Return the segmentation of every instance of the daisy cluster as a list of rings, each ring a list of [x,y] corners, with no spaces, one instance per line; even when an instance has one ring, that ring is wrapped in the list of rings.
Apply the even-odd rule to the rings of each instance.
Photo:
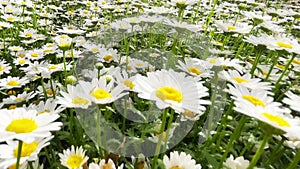
[[[300,5],[298,1],[230,0],[223,1],[211,0],[148,0],[136,1],[122,0],[112,1],[106,0],[62,1],[18,0],[1,0],[0,5],[0,134],[0,169],[17,168],[67,168],[71,169],[136,168],[198,169],[202,168],[252,168],[256,167],[271,168],[297,168],[300,160],[300,118],[300,90],[299,86],[300,72]],[[99,137],[99,133],[106,132],[98,126],[102,119],[108,122],[116,130],[135,139],[131,142],[121,135],[116,139],[110,136]],[[133,147],[146,140],[150,140],[149,147]],[[141,149],[151,149],[150,154],[141,154]],[[96,107],[98,112],[94,114],[89,111]],[[130,156],[123,155],[129,152]]]

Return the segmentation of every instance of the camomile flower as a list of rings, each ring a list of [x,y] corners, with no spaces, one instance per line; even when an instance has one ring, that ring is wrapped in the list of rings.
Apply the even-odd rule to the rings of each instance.
[[[290,91],[289,91],[284,95],[288,96],[284,98],[283,101],[284,103],[289,105],[291,109],[295,110],[296,111],[300,112],[300,96],[295,94]]]
[[[248,116],[256,119],[273,127],[282,131],[290,137],[299,139],[300,137],[297,131],[299,131],[300,129],[300,119],[292,117],[291,115],[286,113],[286,109],[281,109],[279,108],[275,109],[271,107],[250,107],[246,105],[239,105],[238,107],[234,107],[234,110]]]
[[[221,78],[230,82],[236,85],[241,85],[246,87],[250,89],[263,89],[267,90],[271,89],[270,83],[266,82],[261,82],[261,79],[257,78],[251,78],[251,76],[249,73],[243,74],[245,75],[240,75],[239,71],[233,70],[224,71],[226,70],[219,72],[220,78]]]
[[[34,97],[36,96],[34,95],[38,94],[33,92],[33,91],[29,93],[28,94],[25,90],[22,94],[18,94],[17,96],[11,95],[7,98],[4,98],[3,101],[4,104],[16,104],[24,101],[26,102],[30,99]]]
[[[34,138],[33,141],[27,142],[23,142],[22,145],[21,153],[20,164],[24,163],[28,161],[34,161],[38,159],[38,155],[42,148],[46,147],[50,144],[49,141],[55,136],[49,136],[51,137],[41,138]],[[4,160],[0,162],[0,168],[7,168],[15,164],[17,160],[18,148],[18,141],[9,140],[5,142],[8,144],[1,144],[0,147],[1,151],[0,154],[0,158]]]
[[[122,85],[114,86],[114,81],[113,79],[108,82],[107,81],[106,77],[102,76],[101,75],[100,79],[96,78],[93,78],[91,82],[81,81],[79,81],[79,84],[84,91],[86,95],[90,96],[89,97],[94,103],[99,104],[106,104],[111,103],[127,94],[128,94],[128,92],[124,92],[126,88],[123,86]]]
[[[61,96],[57,96],[56,99],[57,99],[56,103],[57,103],[64,106],[64,107],[73,108],[81,108],[85,109],[89,107],[91,105],[91,101],[88,95],[86,95],[83,88],[79,85],[74,86],[70,85],[67,85],[67,91],[60,91]]]
[[[19,57],[15,59],[13,63],[16,65],[24,66],[30,64],[31,63],[29,59],[23,58],[22,58]]]
[[[185,57],[184,62],[178,60],[178,64],[180,64],[176,66],[183,71],[188,73],[189,74],[194,76],[205,77],[210,77],[211,75],[209,70],[202,66],[201,61],[199,59],[195,58],[186,58]]]
[[[26,29],[20,32],[19,35],[20,37],[27,38],[32,38],[37,34],[37,30],[30,28],[32,29]]]
[[[225,32],[229,32],[245,34],[249,33],[253,27],[254,26],[248,25],[248,23],[236,22],[235,26],[232,22],[216,21],[215,24],[219,29]]]
[[[57,114],[63,111],[66,108],[63,106],[57,106],[58,104],[56,103],[56,99],[55,99],[49,98],[51,99],[47,99],[44,103],[44,101],[40,101],[37,105],[33,103],[29,105],[27,109],[29,110],[31,109],[35,109],[38,113],[39,114],[48,113],[53,114],[51,113]]]
[[[184,152],[179,152],[175,151],[170,153],[170,159],[166,154],[163,158],[163,162],[166,168],[167,169],[201,169],[201,165],[200,164],[196,164],[196,162],[192,157],[191,155],[187,154]]]
[[[202,114],[205,110],[204,105],[211,103],[208,101],[201,98],[208,96],[208,89],[202,85],[203,84],[192,77],[187,76],[183,73],[179,73],[172,70],[159,70],[161,71],[149,72],[147,73],[147,77],[139,75],[136,76],[136,80],[134,82],[136,85],[134,91],[138,93],[138,97],[149,100],[156,101],[156,106],[160,109],[164,109],[170,107],[174,109],[177,113],[181,113],[187,110],[198,114]]]
[[[41,49],[36,49],[28,51],[27,50],[26,57],[29,59],[34,60],[38,60],[43,58],[44,54],[43,50]]]
[[[59,154],[61,164],[69,169],[82,169],[85,162],[86,163],[88,159],[88,158],[85,154],[85,150],[80,146],[75,148],[72,144],[71,149],[64,150],[63,153],[59,153],[58,156]]]
[[[136,168],[141,169],[150,169],[150,163],[148,158],[146,158],[143,154],[139,154],[138,157],[131,156],[132,162],[132,164],[134,164]]]
[[[244,157],[242,156],[238,157],[234,159],[233,155],[230,155],[229,159],[228,157],[227,159],[225,163],[224,162],[225,167],[228,167],[230,169],[247,169],[247,168],[249,165],[249,160],[244,159]]]
[[[25,77],[21,78],[19,77],[15,77],[7,76],[9,77],[0,79],[0,89],[5,89],[20,88],[25,85],[29,82],[27,78]]]
[[[4,74],[4,73],[8,74],[12,68],[13,67],[9,66],[9,64],[4,61],[0,61],[0,75]]]
[[[128,77],[130,76],[128,75],[127,71],[118,69],[118,71],[116,71],[113,75],[115,78],[117,83],[121,85],[122,85],[128,89],[126,90],[133,90],[135,86],[134,82],[135,78],[135,76]]]
[[[231,67],[232,67],[240,72],[242,72],[244,71],[244,67],[240,64],[243,62],[238,59],[233,59],[221,57],[210,57],[206,59],[202,62],[203,66],[204,66],[209,69],[213,68],[214,66]]]
[[[17,108],[12,110],[0,109],[1,116],[0,121],[0,142],[5,140],[16,139],[21,140],[25,142],[29,142],[33,141],[35,137],[47,137],[51,135],[50,131],[55,131],[60,130],[61,122],[53,122],[60,117],[58,114],[40,114],[35,110],[27,110],[24,108]]]
[[[114,163],[112,159],[108,159],[106,163],[106,161],[107,160],[103,159],[98,163],[100,164],[97,164],[93,163],[89,164],[89,169],[117,169],[117,168]]]
[[[67,35],[58,35],[60,36],[56,36],[54,39],[60,49],[64,51],[68,50],[71,46],[72,42],[72,38]]]
[[[97,56],[99,60],[100,61],[104,62],[109,63],[113,61],[115,61],[115,62],[119,59],[119,55],[117,50],[110,48],[111,49],[101,48],[98,55]]]

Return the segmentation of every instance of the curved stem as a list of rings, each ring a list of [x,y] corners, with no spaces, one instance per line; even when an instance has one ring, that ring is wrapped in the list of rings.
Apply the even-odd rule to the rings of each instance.
[[[271,137],[271,135],[270,135],[266,133],[265,133],[262,143],[261,143],[259,148],[256,152],[249,165],[247,169],[253,169],[257,163],[261,156],[264,151],[264,148],[268,141]]]

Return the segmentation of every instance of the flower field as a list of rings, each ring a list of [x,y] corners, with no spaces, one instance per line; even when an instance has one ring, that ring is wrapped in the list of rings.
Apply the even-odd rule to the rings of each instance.
[[[291,0],[274,1],[268,0],[143,0],[139,1],[119,0],[71,1],[9,0],[0,0],[0,11],[0,169],[154,169],[286,169],[300,169],[300,2]]]

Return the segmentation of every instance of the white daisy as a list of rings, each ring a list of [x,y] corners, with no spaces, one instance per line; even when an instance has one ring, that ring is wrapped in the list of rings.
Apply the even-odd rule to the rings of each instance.
[[[178,64],[180,64],[176,66],[183,71],[188,73],[194,76],[205,77],[211,77],[211,74],[209,70],[202,66],[202,64],[200,60],[196,58],[185,58],[184,60],[184,64],[182,61],[178,60]]]
[[[66,92],[62,91],[60,91],[61,96],[57,96],[56,99],[58,100],[55,102],[66,107],[71,108],[81,108],[85,109],[89,107],[92,103],[88,95],[85,93],[83,88],[79,85],[75,86],[75,87],[71,85],[67,85],[67,90]]]
[[[175,151],[170,153],[170,159],[166,154],[163,159],[164,166],[165,164],[166,169],[201,169],[201,165],[200,164],[196,164],[196,161],[193,159],[192,159],[191,155],[187,154],[184,152],[178,153],[180,152]]]
[[[266,82],[261,82],[261,79],[257,78],[251,78],[251,76],[249,73],[243,74],[245,75],[240,75],[240,73],[238,71],[234,70],[229,70],[227,71],[222,71],[219,73],[220,77],[221,78],[230,82],[236,85],[241,85],[246,87],[250,89],[263,89],[267,90],[271,89],[270,83]]]
[[[22,145],[21,153],[20,164],[24,163],[27,161],[34,161],[38,159],[38,155],[42,148],[46,147],[50,144],[49,141],[55,136],[49,136],[51,137],[41,138],[36,138],[32,141],[28,142],[23,142]],[[7,144],[1,144],[0,147],[1,151],[0,154],[0,158],[4,160],[0,163],[0,168],[7,168],[15,164],[17,160],[18,146],[18,141],[7,140]]]
[[[34,140],[34,137],[47,137],[51,135],[50,131],[55,131],[60,130],[61,122],[53,122],[60,117],[58,114],[40,114],[35,110],[27,110],[24,108],[17,108],[12,110],[8,110],[4,109],[0,110],[1,114],[0,125],[0,142],[3,141],[13,139],[18,139],[26,142],[30,142]]]
[[[158,108],[163,109],[170,107],[174,109],[177,113],[181,113],[187,110],[191,111],[197,114],[201,114],[205,111],[205,107],[203,105],[209,104],[210,102],[201,98],[208,96],[208,89],[202,85],[202,83],[191,77],[187,76],[183,73],[174,72],[173,70],[160,70],[162,71],[150,72],[147,73],[147,77],[139,75],[136,76],[136,80],[134,82],[136,85],[135,90],[140,98],[151,100],[155,101]]]
[[[249,165],[249,160],[244,159],[244,157],[242,156],[238,157],[234,159],[233,155],[230,155],[229,159],[228,157],[225,163],[223,164],[230,169],[247,169],[247,168]]]
[[[7,98],[4,98],[3,101],[4,104],[14,104],[19,103],[24,101],[26,102],[30,99],[34,97],[36,96],[34,95],[38,94],[33,92],[33,91],[29,93],[28,94],[25,90],[22,94],[18,94],[17,96],[11,95]]]
[[[9,76],[6,78],[0,79],[0,89],[5,89],[20,88],[28,83],[30,81],[25,77],[22,78],[18,77],[13,77]]]
[[[13,67],[9,66],[9,64],[4,61],[0,61],[0,75],[4,74],[4,73],[8,74],[12,68]]]
[[[286,94],[287,98],[286,96],[283,100],[283,102],[289,105],[291,109],[295,110],[296,111],[300,112],[300,96],[292,93],[293,92],[289,91]]]
[[[126,88],[123,86],[122,85],[114,86],[114,82],[113,78],[108,84],[106,77],[102,76],[99,78],[101,79],[93,78],[91,82],[81,81],[79,81],[79,85],[81,86],[84,91],[86,95],[89,95],[89,97],[94,103],[99,104],[106,104],[111,103],[129,93],[125,92],[124,92]]]
[[[72,144],[71,149],[72,150],[68,149],[63,151],[63,153],[59,153],[58,156],[59,154],[61,164],[69,169],[82,169],[83,164],[87,162],[88,158],[89,157],[85,156],[85,150],[83,150],[81,146],[75,148]]]

